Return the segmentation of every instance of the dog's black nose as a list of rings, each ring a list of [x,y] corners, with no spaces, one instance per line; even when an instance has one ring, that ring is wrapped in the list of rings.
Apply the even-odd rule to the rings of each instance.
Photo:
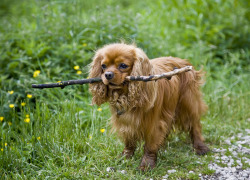
[[[113,78],[114,77],[114,73],[110,71],[106,72],[105,71],[105,76],[107,80],[109,80]]]

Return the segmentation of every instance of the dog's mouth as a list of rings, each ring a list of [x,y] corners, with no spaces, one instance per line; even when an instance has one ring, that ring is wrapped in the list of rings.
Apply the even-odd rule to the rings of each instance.
[[[124,87],[124,86],[128,83],[124,81],[124,82],[118,85],[111,82],[108,83],[109,88],[112,89],[120,89]]]

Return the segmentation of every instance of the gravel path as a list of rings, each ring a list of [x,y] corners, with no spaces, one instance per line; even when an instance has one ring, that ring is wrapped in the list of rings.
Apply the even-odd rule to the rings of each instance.
[[[241,133],[237,134],[237,136],[233,136],[230,138],[225,140],[225,143],[229,145],[229,148],[222,148],[218,149],[214,148],[212,151],[214,152],[214,156],[215,160],[208,165],[208,168],[215,171],[216,172],[212,175],[204,175],[200,174],[199,176],[201,180],[249,180],[250,178],[250,168],[243,169],[243,165],[246,164],[250,165],[250,159],[248,158],[250,154],[250,129],[246,129]],[[174,173],[177,171],[173,169],[174,170],[168,170],[168,172],[164,177],[163,175],[163,180],[168,179],[169,174]],[[189,173],[193,173],[191,170]]]
[[[215,170],[215,172],[212,176],[204,175],[206,176],[201,176],[201,179],[206,180],[208,179],[211,180],[219,179],[224,180],[246,180],[250,179],[250,168],[248,168],[244,170],[242,168],[244,163],[245,164],[250,164],[250,159],[246,157],[246,155],[250,155],[250,129],[246,129],[245,132],[237,134],[237,137],[233,136],[230,138],[225,140],[225,141],[229,146],[229,148],[225,149],[222,148],[218,149],[213,149],[213,152],[217,154],[217,157],[215,154],[215,161],[211,163],[208,165],[209,169]]]

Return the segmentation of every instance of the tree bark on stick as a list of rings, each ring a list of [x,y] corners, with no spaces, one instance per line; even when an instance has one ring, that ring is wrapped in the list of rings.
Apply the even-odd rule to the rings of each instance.
[[[185,72],[192,70],[192,66],[186,66],[182,68],[176,68],[172,71],[164,73],[159,75],[141,76],[128,76],[125,78],[127,82],[128,81],[144,81],[144,82],[157,80],[161,79],[166,78],[170,80],[172,76]],[[97,78],[93,78],[77,80],[62,81],[57,83],[43,84],[32,84],[32,88],[37,88],[41,89],[46,88],[52,88],[59,87],[64,88],[65,86],[78,84],[82,85],[83,84],[94,83],[98,82],[102,82],[102,79],[99,77],[95,77]]]

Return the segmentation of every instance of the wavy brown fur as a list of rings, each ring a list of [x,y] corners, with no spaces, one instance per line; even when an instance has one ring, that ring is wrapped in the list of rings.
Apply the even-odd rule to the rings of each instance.
[[[103,82],[99,83],[94,83],[90,85],[90,90],[93,96],[93,103],[98,105],[109,101],[112,115],[111,121],[114,129],[125,143],[123,154],[128,157],[133,155],[135,150],[137,141],[145,140],[144,153],[140,167],[143,171],[148,166],[154,168],[156,164],[157,154],[159,147],[163,144],[164,140],[169,133],[173,125],[186,132],[190,133],[195,151],[199,154],[204,154],[209,151],[208,147],[203,143],[204,140],[201,133],[201,128],[200,117],[206,111],[207,107],[202,99],[202,95],[200,91],[200,87],[203,82],[202,80],[203,72],[194,70],[173,76],[171,80],[163,79],[157,81],[145,82],[134,82],[124,83],[125,77],[129,75],[133,76],[142,75],[159,74],[171,71],[176,67],[179,68],[191,65],[188,61],[179,58],[169,57],[165,57],[149,60],[145,53],[134,45],[120,44],[113,44],[105,46],[97,51],[90,70],[90,78],[97,77],[102,77]],[[110,72],[114,73],[114,77],[109,80],[105,77],[105,72]],[[129,66],[125,69],[118,69],[121,62]],[[105,64],[108,68],[102,69],[101,64]]]

